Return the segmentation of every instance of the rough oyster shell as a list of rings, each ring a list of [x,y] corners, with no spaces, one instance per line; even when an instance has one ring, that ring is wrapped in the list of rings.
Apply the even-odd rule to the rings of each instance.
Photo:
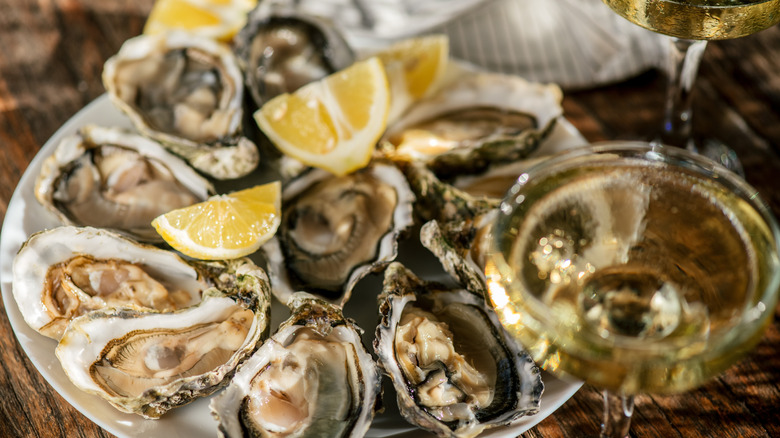
[[[485,271],[493,221],[499,210],[492,210],[474,219],[463,222],[453,222],[442,224],[435,220],[429,222],[423,225],[420,230],[420,239],[422,244],[438,258],[444,270],[470,291],[483,296],[487,293],[487,282]]]
[[[380,153],[396,160],[424,162],[440,179],[466,173],[480,173],[497,163],[511,162],[528,156],[552,130],[557,120],[562,114],[562,91],[556,86],[529,82],[517,76],[475,71],[450,63],[455,72],[449,72],[446,81],[435,94],[414,104],[400,120],[389,127],[381,143]]]
[[[381,375],[372,357],[361,341],[362,330],[352,321],[344,318],[339,307],[331,305],[307,293],[299,292],[292,296],[288,304],[293,314],[240,368],[227,388],[213,399],[210,405],[214,418],[218,421],[220,436],[232,438],[250,436],[304,436],[359,437],[365,434],[372,420],[381,395]],[[281,409],[288,415],[279,415]]]
[[[252,141],[242,136],[241,127],[243,116],[243,80],[236,58],[228,46],[202,36],[179,31],[167,33],[137,36],[126,41],[117,53],[105,62],[102,79],[112,102],[126,114],[140,132],[160,142],[200,171],[219,179],[230,179],[245,176],[257,167],[259,160],[257,148]]]
[[[247,23],[234,39],[234,49],[243,71],[245,83],[255,107],[259,108],[268,100],[280,94],[293,92],[305,84],[318,80],[350,65],[355,61],[355,55],[345,39],[334,25],[323,18],[303,13],[289,6],[267,1],[263,1],[247,15]]]
[[[395,166],[377,162],[346,176],[338,177],[322,170],[312,169],[288,184],[283,193],[281,224],[275,236],[261,248],[266,258],[275,296],[282,302],[286,302],[294,291],[305,290],[331,302],[343,305],[348,299],[355,284],[366,275],[383,268],[397,256],[397,238],[413,224],[412,212],[414,197],[403,175]]]
[[[194,305],[200,301],[202,291],[217,283],[224,288],[230,285],[229,278],[235,278],[234,266],[224,263],[206,263],[194,261],[186,261],[173,252],[141,244],[111,231],[88,227],[63,226],[33,234],[21,247],[13,262],[13,293],[20,311],[28,325],[45,336],[59,339],[70,320],[91,311],[110,306],[134,306],[147,309],[174,310]]]
[[[72,321],[59,343],[55,352],[65,372],[73,383],[82,390],[102,397],[121,411],[138,414],[146,418],[158,418],[170,409],[189,403],[196,398],[209,395],[224,385],[240,363],[252,353],[267,335],[270,316],[270,295],[268,282],[264,272],[247,260],[236,268],[237,280],[229,295],[212,288],[205,293],[200,304],[182,310],[164,313],[127,308],[115,308],[91,312]]]
[[[38,201],[67,225],[90,226],[113,229],[145,242],[163,242],[161,238],[151,225],[151,221],[160,214],[205,200],[216,192],[211,183],[196,172],[184,161],[169,152],[155,141],[122,129],[86,125],[73,135],[65,137],[58,145],[54,153],[45,160],[35,184],[35,196]]]
[[[497,208],[500,203],[501,199],[481,196],[474,196],[438,178],[431,169],[421,162],[408,162],[399,164],[416,198],[414,210],[417,217],[423,222],[434,220],[447,223],[452,221],[461,222],[478,216],[492,209]]]
[[[397,401],[401,414],[407,421],[443,437],[473,437],[487,429],[509,423],[522,416],[537,413],[543,387],[539,370],[530,357],[504,331],[492,309],[487,306],[483,297],[460,288],[448,288],[440,284],[422,281],[397,261],[386,268],[380,303],[381,323],[377,326],[374,347],[381,369],[390,377],[397,393]]]

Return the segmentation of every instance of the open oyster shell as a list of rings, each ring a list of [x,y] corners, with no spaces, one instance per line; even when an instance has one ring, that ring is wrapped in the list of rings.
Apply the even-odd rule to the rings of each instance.
[[[507,424],[520,417],[538,412],[543,385],[539,370],[530,357],[504,331],[492,309],[487,306],[483,297],[466,290],[421,280],[397,261],[386,268],[382,294],[379,298],[381,321],[377,327],[374,345],[381,369],[390,377],[397,393],[397,401],[401,414],[407,421],[443,437],[473,437],[490,428]]]
[[[248,15],[246,24],[234,39],[234,49],[243,71],[245,83],[253,102],[255,108],[259,108],[268,100],[280,94],[293,92],[305,84],[321,79],[352,64],[355,59],[355,55],[343,36],[335,26],[324,18],[302,13],[291,6],[269,1],[262,1]]]
[[[117,53],[105,62],[102,79],[112,102],[126,114],[140,132],[160,142],[200,171],[218,179],[231,179],[247,175],[257,167],[259,160],[257,148],[254,143],[242,135],[241,128],[243,117],[243,78],[236,59],[229,47],[206,37],[179,31],[137,36],[126,41]]]
[[[413,223],[412,212],[414,197],[402,173],[393,165],[375,162],[367,167],[348,175],[339,177],[319,169],[311,169],[288,184],[283,191],[282,220],[275,236],[261,248],[266,258],[275,296],[282,302],[287,302],[291,294],[298,290],[306,290],[332,303],[343,305],[349,298],[354,285],[366,275],[382,269],[397,256],[397,240]]]
[[[157,142],[123,129],[86,125],[73,135],[65,137],[58,145],[53,154],[45,160],[35,183],[35,195],[37,200],[64,224],[108,228],[127,234],[137,240],[156,243],[163,240],[150,224],[154,218],[169,211],[203,201],[216,192],[212,184],[192,169],[186,162],[169,152]]]
[[[307,293],[299,292],[292,296],[288,304],[293,314],[240,368],[227,388],[213,399],[210,405],[214,418],[219,422],[219,435],[228,438],[270,436],[361,437],[368,430],[381,396],[381,375],[372,357],[361,341],[362,330],[352,321],[344,318],[339,307],[331,305]]]
[[[518,76],[470,70],[456,63],[450,63],[452,72],[448,72],[445,82],[435,94],[414,104],[407,113],[389,127],[381,142],[379,153],[396,160],[424,162],[439,178],[447,179],[456,175],[482,173],[494,164],[516,161],[526,157],[538,147],[541,141],[549,135],[562,113],[562,92],[556,85],[529,82]]]
[[[212,288],[205,292],[202,300],[198,305],[174,312],[143,311],[131,308],[114,308],[90,312],[72,321],[59,343],[55,352],[66,374],[75,385],[86,392],[99,395],[121,411],[138,414],[146,418],[158,418],[170,409],[187,404],[196,398],[209,395],[226,384],[238,365],[252,353],[267,335],[270,316],[270,294],[267,278],[261,270],[246,260],[237,270],[236,282],[228,294]]]
[[[90,227],[63,226],[32,234],[21,247],[13,262],[13,294],[22,315],[29,326],[44,335],[56,339],[60,338],[65,328],[72,319],[94,310],[112,306],[132,306],[149,310],[170,311],[187,307],[200,302],[202,292],[209,287],[230,288],[235,280],[237,264],[231,263],[186,261],[173,252],[138,243],[114,232]]]

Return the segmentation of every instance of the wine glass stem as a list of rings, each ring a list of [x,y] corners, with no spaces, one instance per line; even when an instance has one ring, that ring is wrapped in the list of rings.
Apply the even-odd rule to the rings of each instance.
[[[696,146],[691,136],[692,116],[692,93],[701,58],[707,44],[707,40],[690,40],[670,37],[670,48],[667,67],[668,81],[666,100],[665,118],[660,140],[665,144],[685,148],[696,152]]]
[[[600,438],[624,438],[628,436],[632,416],[634,407],[634,395],[614,394],[605,389],[603,392],[604,406],[604,414],[601,429]]]

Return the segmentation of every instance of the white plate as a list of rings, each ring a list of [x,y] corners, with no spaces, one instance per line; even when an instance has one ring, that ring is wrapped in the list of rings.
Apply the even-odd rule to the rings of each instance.
[[[56,219],[36,201],[33,192],[35,179],[40,170],[43,159],[50,155],[63,137],[74,133],[82,126],[89,123],[107,126],[131,126],[128,120],[111,103],[104,94],[76,114],[54,134],[35,157],[22,177],[10,201],[0,236],[0,280],[5,308],[17,339],[36,368],[60,395],[91,420],[111,433],[120,437],[140,436],[174,438],[211,438],[217,435],[216,424],[209,413],[208,398],[200,399],[186,406],[172,410],[158,420],[146,420],[137,415],[121,413],[100,398],[80,391],[67,378],[54,354],[56,341],[38,334],[24,322],[12,295],[12,264],[14,256],[27,237],[34,232],[59,225]],[[564,381],[544,374],[545,389],[539,414],[523,418],[511,425],[486,432],[484,437],[515,437],[534,426],[554,411],[574,394],[582,386],[580,382]],[[378,276],[371,276],[362,281],[345,307],[345,314],[353,318],[366,330],[364,341],[370,346],[378,316],[376,312],[376,294],[382,284]],[[399,415],[395,401],[395,393],[390,384],[385,384],[385,411],[374,419],[366,437],[426,437],[431,435],[406,423]],[[416,273],[423,278],[432,279],[443,274],[438,261],[413,238],[401,244],[399,259],[414,267]],[[584,144],[584,140],[572,125],[563,120],[539,153],[546,153]],[[273,308],[272,330],[290,314],[283,305],[275,303]],[[230,183],[235,186],[249,185],[255,181],[244,180]],[[223,191],[231,188],[227,185],[218,190]]]

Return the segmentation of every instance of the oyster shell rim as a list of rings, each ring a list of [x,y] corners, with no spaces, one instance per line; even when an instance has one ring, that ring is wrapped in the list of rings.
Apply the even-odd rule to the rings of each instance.
[[[52,184],[62,173],[62,168],[80,157],[90,149],[108,145],[131,149],[143,156],[162,162],[175,178],[179,182],[202,201],[215,194],[216,190],[211,182],[202,176],[184,160],[171,152],[161,144],[155,140],[128,129],[116,126],[110,127],[94,124],[85,124],[76,133],[64,137],[57,145],[53,153],[44,160],[35,180],[34,191],[37,200],[64,225],[85,226],[90,225],[77,223],[54,205]],[[111,230],[120,232],[142,242],[155,243],[163,242],[162,238],[156,239],[148,239],[126,230],[111,228]]]
[[[425,293],[443,293],[465,291],[466,303],[475,304],[482,309],[496,330],[504,336],[500,343],[515,357],[514,370],[522,367],[529,380],[518,384],[530,392],[523,391],[518,402],[522,407],[515,409],[494,423],[480,423],[468,425],[463,431],[463,435],[452,430],[445,424],[417,407],[410,393],[399,388],[407,383],[395,360],[395,349],[393,344],[397,325],[405,306],[409,303],[418,300],[414,291],[401,293],[386,290],[385,280],[382,292],[378,297],[380,318],[374,340],[374,350],[378,358],[378,364],[383,373],[390,379],[395,389],[399,410],[403,418],[410,423],[442,437],[473,437],[491,428],[508,425],[525,416],[536,414],[540,409],[540,402],[545,386],[541,379],[541,370],[533,361],[529,354],[506,333],[495,314],[486,304],[484,297],[466,289],[453,289],[438,282],[421,279],[400,262],[392,262],[386,270],[384,275],[393,275],[397,270],[399,275],[421,287],[426,289]],[[393,302],[396,298],[401,309],[397,316],[391,317],[390,312],[395,309]],[[430,287],[440,288],[438,292],[431,292]],[[390,333],[392,336],[382,336],[383,332]],[[458,301],[462,298],[456,297],[453,301]]]

